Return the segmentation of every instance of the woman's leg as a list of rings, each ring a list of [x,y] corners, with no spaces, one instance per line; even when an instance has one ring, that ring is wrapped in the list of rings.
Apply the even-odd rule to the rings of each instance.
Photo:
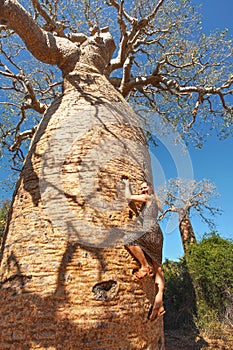
[[[131,253],[139,262],[141,266],[139,270],[135,274],[138,278],[142,278],[150,274],[153,270],[152,266],[149,264],[144,254],[142,248],[141,250],[140,246],[127,246],[127,248]]]
[[[155,283],[158,287],[158,291],[155,297],[154,303],[152,309],[152,311],[150,315],[150,320],[154,320],[156,317],[160,316],[165,313],[165,311],[163,307],[163,299],[164,287],[165,283],[164,280],[164,276],[163,272],[162,267],[158,265],[154,260],[153,263],[155,274]]]

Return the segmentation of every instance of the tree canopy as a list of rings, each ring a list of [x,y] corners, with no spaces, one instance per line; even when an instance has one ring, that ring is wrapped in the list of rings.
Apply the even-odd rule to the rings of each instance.
[[[179,213],[180,220],[187,212],[189,216],[190,215],[196,213],[210,228],[214,228],[214,223],[213,219],[217,214],[221,214],[221,209],[216,206],[212,203],[214,198],[218,198],[219,194],[216,189],[216,186],[207,179],[203,179],[200,181],[189,179],[174,178],[167,181],[166,186],[162,186],[159,190],[159,196],[162,201],[164,205],[164,210],[160,217],[161,219],[166,216],[173,213]]]
[[[232,107],[231,103],[233,79],[232,72],[232,39],[228,37],[227,31],[212,33],[208,36],[202,33],[200,14],[190,0],[163,0],[143,2],[139,0],[133,2],[121,0],[89,0],[65,2],[61,0],[53,1],[20,1],[7,1],[0,0],[1,42],[0,53],[1,99],[0,103],[1,113],[0,127],[1,139],[1,155],[7,150],[13,152],[13,157],[23,159],[28,140],[32,137],[43,114],[53,99],[62,92],[61,83],[64,60],[78,52],[79,46],[98,31],[110,31],[114,39],[116,47],[109,65],[103,73],[110,81],[142,116],[145,109],[151,111],[152,120],[147,121],[153,131],[153,118],[160,115],[188,140],[191,137],[198,146],[202,143],[202,138],[215,128],[220,137],[226,137],[231,133],[232,115]]]

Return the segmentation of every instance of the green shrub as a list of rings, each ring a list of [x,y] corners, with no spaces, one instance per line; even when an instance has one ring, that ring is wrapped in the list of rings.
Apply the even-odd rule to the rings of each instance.
[[[216,331],[220,324],[232,324],[233,320],[232,302],[233,296],[233,242],[220,237],[216,232],[212,232],[211,234],[205,235],[201,242],[190,246],[186,256],[186,261],[190,275],[191,275],[195,291],[197,303],[197,314],[196,323],[199,328],[206,331]]]
[[[10,200],[6,199],[8,200],[3,201],[3,202],[0,208],[0,239],[1,241],[1,237],[5,229],[5,227],[7,219],[9,209],[10,205]]]
[[[174,329],[178,328],[187,329],[194,327],[194,317],[196,314],[196,302],[195,293],[192,282],[187,267],[185,259],[181,259],[180,261],[176,262],[166,260],[163,266],[164,273],[165,279],[165,297],[164,302],[166,310],[165,319],[165,325],[166,329]]]
[[[167,329],[176,328],[188,329],[191,327],[212,336],[219,336],[223,328],[228,325],[232,326],[233,320],[233,245],[232,241],[220,237],[215,231],[204,236],[200,243],[196,243],[191,245],[184,257],[177,262],[173,262],[168,260],[163,264],[165,279],[165,297],[164,302],[167,311],[165,315],[165,326]]]

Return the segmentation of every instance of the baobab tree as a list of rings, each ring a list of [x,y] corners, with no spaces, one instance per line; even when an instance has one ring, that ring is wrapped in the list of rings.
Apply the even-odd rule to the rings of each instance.
[[[145,178],[150,181],[152,177],[146,138],[139,117],[130,106],[143,105],[163,116],[180,131],[191,135],[195,125],[208,119],[220,123],[222,132],[227,132],[232,112],[229,102],[232,86],[230,55],[231,43],[224,33],[194,36],[194,29],[198,29],[198,17],[189,1],[164,0],[143,2],[139,1],[82,1],[68,5],[62,1],[23,1],[23,8],[17,0],[0,1],[1,45],[1,71],[3,96],[0,107],[8,106],[9,120],[2,115],[1,130],[2,144],[17,156],[22,157],[26,141],[32,139],[15,191],[1,250],[1,346],[24,348],[110,349],[115,348],[140,349],[155,349],[164,345],[162,318],[149,323],[147,316],[156,291],[152,279],[139,284],[134,281],[132,273],[136,263],[123,247],[123,237],[127,231],[134,230],[136,223],[122,197],[121,177],[127,175],[137,191],[140,181]],[[20,59],[31,60],[34,55],[35,73],[31,72],[31,64],[20,64]],[[54,74],[47,65],[56,67],[61,73],[60,82]]]
[[[160,197],[163,198],[163,202],[166,208],[160,216],[160,220],[171,213],[178,213],[179,229],[184,251],[185,253],[191,244],[196,242],[196,236],[190,219],[190,215],[195,212],[209,227],[214,228],[214,223],[213,219],[217,214],[221,214],[221,209],[211,204],[211,200],[219,195],[214,184],[205,179],[199,181],[188,179],[182,179],[178,178],[174,179],[170,179],[165,186],[160,188]]]

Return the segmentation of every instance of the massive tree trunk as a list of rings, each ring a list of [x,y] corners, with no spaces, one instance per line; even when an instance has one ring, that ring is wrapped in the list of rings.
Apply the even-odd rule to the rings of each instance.
[[[179,229],[181,237],[183,248],[185,253],[187,251],[188,247],[192,244],[196,242],[196,239],[194,231],[190,220],[189,215],[187,211],[185,212],[181,211],[179,214]]]
[[[104,69],[111,56],[109,40],[101,39],[99,35],[96,40],[88,41],[75,53],[74,47],[69,61],[62,60],[59,52],[57,61],[64,73],[64,92],[51,106],[44,117],[33,140],[15,191],[9,220],[1,249],[0,332],[0,349],[164,349],[163,321],[161,317],[154,321],[148,321],[147,317],[156,292],[153,279],[149,277],[142,282],[136,281],[132,273],[137,264],[124,247],[124,235],[138,227],[123,195],[122,176],[128,175],[137,192],[140,181],[144,178],[151,180],[150,162],[145,139],[136,115],[124,99],[108,81],[104,74]]]

